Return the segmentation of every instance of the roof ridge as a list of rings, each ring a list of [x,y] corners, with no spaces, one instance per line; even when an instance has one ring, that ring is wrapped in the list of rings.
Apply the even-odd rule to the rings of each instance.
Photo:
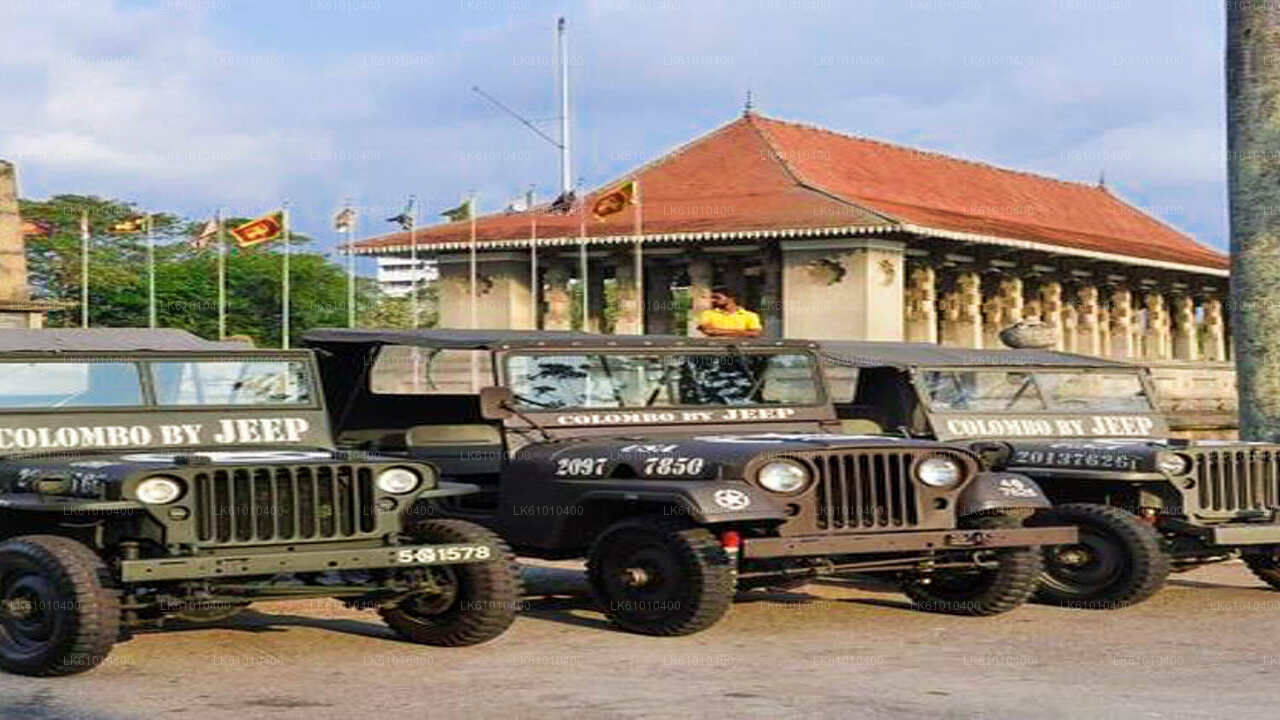
[[[1069,180],[1033,172],[998,165],[991,163],[950,154],[935,150],[927,150],[898,143],[834,130],[807,123],[770,117],[753,113],[754,117],[765,121],[830,135],[844,139],[872,144],[912,153],[985,168],[1065,185],[1087,190],[1106,192],[1106,188],[1085,182]]]
[[[761,117],[754,112],[744,113],[742,118],[760,138],[769,149],[775,159],[800,188],[817,193],[827,198],[879,217],[889,222],[902,223],[901,219],[851,200],[824,188],[807,178],[787,160],[785,156],[766,130],[758,125],[755,120]]]

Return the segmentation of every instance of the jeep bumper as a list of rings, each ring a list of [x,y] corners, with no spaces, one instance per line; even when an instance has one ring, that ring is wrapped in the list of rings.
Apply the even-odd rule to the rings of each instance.
[[[373,569],[486,562],[503,557],[498,547],[481,544],[443,544],[402,546],[340,550],[326,549],[241,555],[176,557],[122,561],[121,566],[121,581],[128,583],[332,571]]]
[[[1239,523],[1213,526],[1209,529],[1209,540],[1212,544],[1226,546],[1280,544],[1280,524],[1260,524]]]
[[[756,559],[924,551],[937,551],[1068,544],[1078,541],[1078,533],[1074,525],[1030,528],[953,530],[833,535],[812,535],[785,537],[742,539],[742,558]]]

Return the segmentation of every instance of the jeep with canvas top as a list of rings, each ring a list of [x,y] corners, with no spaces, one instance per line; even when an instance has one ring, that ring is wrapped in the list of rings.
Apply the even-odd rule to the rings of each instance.
[[[649,336],[608,336],[563,332],[432,330],[314,330],[303,341],[317,350],[340,446],[428,460],[447,478],[478,484],[484,493],[432,503],[442,515],[471,519],[498,531],[520,554],[540,558],[586,558],[593,597],[611,620],[623,629],[654,635],[686,634],[711,626],[725,613],[737,589],[785,585],[835,573],[874,572],[892,575],[923,609],[981,616],[1011,610],[1030,594],[1041,563],[1038,546],[1075,541],[1073,527],[1022,527],[1022,520],[1049,504],[1030,479],[1011,473],[982,473],[977,456],[965,449],[926,440],[840,435],[812,343]]]
[[[1240,557],[1259,578],[1280,589],[1280,444],[1170,439],[1167,420],[1157,407],[1153,382],[1143,367],[1098,358],[1041,350],[971,350],[916,343],[822,341],[826,372],[837,390],[836,407],[846,427],[959,443],[975,452],[991,470],[1015,472],[1035,479],[1056,505],[1042,521],[1077,525],[1080,542],[1047,548],[1039,596],[1050,603],[1110,609],[1143,601],[1163,586],[1170,571],[1187,570],[1206,563]]]
[[[378,611],[394,632],[411,641],[442,646],[468,645],[494,638],[512,624],[521,587],[509,549],[493,532],[464,521],[439,519],[422,512],[424,503],[473,493],[474,487],[441,481],[435,468],[424,462],[337,450],[331,437],[313,355],[306,351],[255,350],[205,341],[180,331],[130,330],[0,330],[0,668],[25,675],[62,675],[88,670],[101,662],[118,639],[169,620],[204,622],[225,618],[258,601],[326,596]]]

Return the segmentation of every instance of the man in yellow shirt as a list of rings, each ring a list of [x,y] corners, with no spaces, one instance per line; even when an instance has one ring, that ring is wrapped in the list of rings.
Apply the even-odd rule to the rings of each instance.
[[[698,319],[698,330],[708,337],[759,337],[762,333],[762,325],[758,314],[739,306],[733,293],[726,287],[718,286],[713,288],[709,299],[712,308],[702,312]]]

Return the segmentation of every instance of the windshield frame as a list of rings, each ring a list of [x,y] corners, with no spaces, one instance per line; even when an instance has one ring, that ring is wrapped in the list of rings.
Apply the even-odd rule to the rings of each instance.
[[[1047,365],[1009,366],[931,365],[912,367],[910,373],[910,381],[924,411],[929,414],[944,415],[963,415],[986,414],[1018,416],[1111,415],[1163,415],[1158,405],[1149,373],[1140,367],[1070,367]],[[1037,410],[1005,409],[997,410],[962,410],[936,407],[932,402],[923,378],[925,372],[984,372],[1025,373],[1031,377],[1033,386],[1044,401],[1045,409]],[[1148,402],[1148,408],[1141,410],[1102,410],[1090,408],[1076,409],[1054,409],[1050,404],[1036,377],[1038,373],[1135,375]]]
[[[233,352],[189,352],[144,354],[135,352],[67,353],[50,354],[42,353],[6,353],[0,356],[0,368],[7,363],[124,363],[134,365],[138,370],[141,387],[141,404],[102,406],[69,405],[57,407],[0,408],[0,415],[121,414],[152,413],[199,413],[207,411],[219,411],[237,414],[250,414],[261,411],[278,412],[283,410],[300,411],[323,411],[324,394],[314,359],[307,351],[276,353],[268,351],[251,352],[242,350]],[[158,403],[152,377],[151,362],[225,362],[229,361],[264,361],[297,362],[303,366],[304,375],[310,389],[310,400],[306,403],[273,404],[163,405]]]
[[[760,355],[803,355],[808,358],[816,394],[815,402],[809,403],[755,403],[740,405],[682,404],[676,405],[621,407],[568,407],[558,408],[520,407],[521,413],[531,415],[559,415],[579,413],[625,412],[671,410],[699,410],[733,408],[830,408],[831,402],[821,366],[821,359],[811,349],[803,347],[745,347],[736,345],[724,347],[678,347],[664,346],[642,347],[624,347],[516,348],[495,353],[492,369],[499,386],[511,388],[508,361],[514,356],[536,356],[541,357],[558,355],[573,356],[613,355],[617,356],[668,355],[690,356],[695,355],[733,357]]]

